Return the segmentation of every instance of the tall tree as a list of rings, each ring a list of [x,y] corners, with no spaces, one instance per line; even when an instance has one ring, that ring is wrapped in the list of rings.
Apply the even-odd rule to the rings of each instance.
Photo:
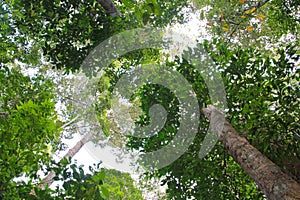
[[[299,180],[299,116],[299,69],[297,65],[299,58],[298,40],[299,24],[298,5],[296,1],[266,0],[250,1],[245,0],[229,1],[201,1],[202,6],[214,6],[207,18],[214,37],[212,41],[204,44],[220,70],[225,84],[229,109],[228,120],[237,131],[248,139],[251,144],[296,180]],[[56,68],[63,68],[67,71],[78,69],[88,53],[103,40],[120,31],[146,25],[163,26],[172,21],[180,21],[181,17],[175,17],[180,7],[186,5],[186,1],[143,1],[139,3],[125,0],[116,5],[122,14],[122,18],[117,17],[111,18],[106,15],[107,10],[113,16],[117,11],[110,1],[108,7],[100,6],[98,2],[90,0],[84,1],[66,1],[62,2],[52,1],[26,1],[1,2],[1,7],[5,12],[1,25],[5,37],[0,39],[6,43],[4,47],[9,49],[8,54],[3,49],[0,55],[8,55],[4,57],[5,63],[12,62],[14,58],[26,61],[26,54],[21,53],[42,48],[45,58],[53,63]],[[219,142],[208,157],[201,160],[197,156],[208,125],[201,114],[200,127],[192,145],[178,160],[168,166],[148,175],[162,177],[163,184],[167,184],[169,198],[182,199],[190,198],[205,199],[263,199],[263,194],[257,190],[256,184],[240,167],[244,162],[234,155],[239,164],[233,161],[224,147]],[[154,151],[171,141],[176,134],[180,121],[178,102],[173,94],[165,88],[155,85],[148,85],[138,91],[142,109],[146,113],[137,124],[146,125],[149,121],[149,107],[160,102],[168,111],[168,118],[164,128],[150,139],[131,137],[127,146],[147,152]],[[174,62],[167,62],[167,67],[178,70],[192,85],[201,108],[206,104],[210,104],[209,93],[202,78],[191,65],[178,57]],[[61,193],[62,197],[72,191],[79,191],[75,196],[89,195],[79,188],[78,168],[74,167],[74,175],[65,186],[72,189]],[[109,81],[112,87],[124,73],[131,69],[122,61],[122,65],[108,70]],[[109,105],[111,88],[103,88],[110,91],[100,99],[105,105],[99,105],[100,120],[105,128],[104,114]],[[275,194],[268,190],[268,185],[262,186],[256,178],[261,176],[244,167],[256,181],[261,189],[271,197]],[[148,51],[139,51],[128,56],[135,64],[139,63],[137,55],[145,58],[156,54],[143,54]],[[1,110],[1,118],[5,120],[9,119],[9,112]],[[34,106],[29,102],[16,108],[23,109]],[[87,187],[91,187],[90,177],[82,176],[86,181]],[[280,41],[281,39],[288,40],[288,32],[293,38],[288,41]],[[242,141],[250,147],[245,141],[236,136],[237,140]],[[7,105],[14,107],[15,103],[11,104],[8,100]],[[108,80],[100,80],[106,86]],[[96,192],[90,188],[90,195]],[[22,47],[19,54],[18,46]]]
[[[10,44],[19,43],[13,47],[20,46],[28,51],[35,50],[32,47],[42,48],[45,58],[54,63],[55,68],[65,67],[66,71],[78,69],[81,63],[89,51],[99,43],[111,35],[124,29],[125,25],[124,21],[130,22],[132,27],[138,27],[141,23],[145,23],[150,20],[153,15],[160,17],[161,23],[170,21],[176,15],[175,10],[178,5],[184,5],[180,1],[169,3],[152,1],[137,5],[130,1],[124,1],[121,8],[131,10],[137,9],[140,15],[127,15],[131,12],[124,13],[124,17],[121,24],[118,18],[113,19],[106,16],[104,12],[108,12],[111,16],[120,15],[119,10],[112,1],[103,0],[97,1],[74,1],[56,2],[42,1],[38,2],[34,1],[20,1],[9,1],[1,2],[1,8],[6,12],[4,16],[5,23],[0,25],[7,31],[4,35],[7,37],[4,44],[12,43]],[[173,10],[172,15],[167,18],[162,16],[167,14],[158,11],[162,8],[166,8]],[[15,58],[19,61],[23,61],[27,64],[35,60],[21,59],[25,54],[21,56],[15,55]],[[140,11],[140,7],[149,7],[146,12]],[[77,152],[83,144],[77,146],[75,151]],[[7,49],[2,49],[1,53],[7,53]],[[7,63],[9,61],[5,59],[3,63]],[[6,117],[6,112],[1,113]],[[14,48],[13,52],[20,48]],[[148,11],[152,8],[152,13]],[[69,157],[73,155],[68,155],[65,156]],[[123,5],[126,4],[127,8]]]
[[[237,161],[249,176],[255,181],[258,186],[270,200],[285,199],[300,199],[300,184],[286,174],[275,164],[255,148],[244,138],[225,120],[225,116],[220,112],[213,106],[209,105],[208,107],[203,109],[203,111],[208,118],[210,119],[212,127],[217,134],[221,142],[228,151],[231,156]]]

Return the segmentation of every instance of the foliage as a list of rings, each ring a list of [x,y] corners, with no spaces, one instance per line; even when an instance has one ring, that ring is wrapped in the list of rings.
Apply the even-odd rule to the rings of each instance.
[[[0,193],[3,199],[127,199],[142,199],[141,193],[135,188],[129,175],[112,170],[100,169],[99,165],[89,169],[91,173],[84,172],[83,168],[66,160],[56,163],[51,161],[47,149],[51,146],[54,152],[58,147],[59,133],[53,99],[53,84],[42,77],[28,78],[15,69],[6,67],[20,60],[29,65],[38,61],[39,49],[43,52],[43,59],[51,62],[55,68],[62,68],[67,72],[79,69],[83,61],[93,48],[112,35],[132,28],[148,26],[163,27],[173,22],[183,22],[184,18],[180,11],[188,5],[186,1],[170,1],[152,0],[138,1],[125,0],[117,3],[123,17],[109,17],[103,8],[94,0],[74,1],[70,0],[60,1],[7,0],[0,3],[1,14],[0,61],[0,152]],[[193,1],[201,8],[211,8],[203,13],[203,19],[208,20],[207,27],[214,38],[204,43],[207,51],[215,62],[222,76],[227,96],[228,110],[227,117],[231,124],[257,148],[299,182],[300,178],[299,111],[299,80],[299,5],[298,1],[268,0],[247,1],[249,0],[211,1]],[[180,158],[168,166],[153,172],[146,173],[147,178],[158,177],[162,179],[162,185],[168,185],[167,194],[169,199],[263,199],[263,195],[249,177],[229,155],[219,142],[208,156],[200,160],[198,154],[208,127],[208,122],[201,113],[198,132],[191,146]],[[143,126],[150,123],[149,108],[155,104],[162,104],[169,114],[162,130],[149,138],[128,137],[127,147],[145,152],[155,151],[171,141],[176,135],[180,124],[179,103],[173,92],[157,84],[142,86],[130,100],[136,100],[143,112],[136,123]],[[115,61],[106,69],[105,74],[99,81],[98,90],[100,94],[96,107],[99,119],[106,135],[110,135],[113,129],[118,130],[107,114],[112,102],[111,94],[115,85],[122,76],[140,64],[161,62],[162,54],[157,50],[145,49],[128,53]],[[208,90],[202,77],[192,65],[182,58],[166,62],[166,67],[179,72],[190,82],[196,94],[200,109],[211,102]],[[52,170],[56,172],[55,180],[63,181],[63,185],[54,190],[33,186],[39,179],[37,171],[47,165],[46,174]],[[13,179],[23,175],[30,178],[28,182],[18,182]],[[117,132],[116,140],[123,140]],[[289,36],[297,39],[289,41]],[[35,195],[30,194],[34,187]]]
[[[176,15],[177,20],[183,20],[182,14],[178,15],[178,12],[187,2],[178,0],[169,2],[152,0],[136,3],[132,1],[122,1],[119,7],[122,13],[122,18],[117,17],[113,18],[107,16],[100,4],[93,0],[79,1],[73,1],[69,0],[62,3],[59,1],[37,1],[17,0],[11,2],[7,0],[5,5],[10,8],[8,12],[12,14],[11,23],[18,32],[27,38],[21,37],[18,39],[18,43],[27,46],[28,42],[41,47],[46,58],[53,63],[56,68],[63,68],[69,71],[79,69],[83,61],[91,50],[97,46],[101,42],[111,36],[122,31],[147,25],[163,26],[172,21]]]
[[[291,33],[295,35],[299,35],[299,3],[295,1],[273,0],[275,1],[263,0],[250,1],[246,0],[229,0],[231,1],[222,0],[220,1],[193,1],[199,7],[203,7],[208,6],[209,11],[203,10],[202,17],[208,20],[207,27],[215,37],[220,37],[224,40],[233,43],[230,45],[240,46],[240,45],[249,47],[250,46],[263,47],[270,42],[276,42],[283,34]]]
[[[103,186],[106,187],[109,192],[109,197],[110,199],[123,200],[127,199],[129,200],[134,199],[141,200],[143,199],[141,191],[140,191],[134,187],[133,181],[130,175],[130,174],[121,172],[113,169],[104,169],[105,177],[103,181]]]
[[[34,188],[35,194],[32,198],[36,197],[38,199],[53,199],[57,200],[68,199],[96,199],[100,200],[109,198],[109,194],[107,189],[103,185],[103,181],[105,176],[105,172],[101,168],[99,163],[93,166],[89,166],[89,172],[87,173],[84,171],[83,166],[79,166],[75,163],[71,163],[71,159],[64,159],[57,163],[52,161],[50,165],[47,167],[46,172],[54,171],[56,175],[55,174],[54,181],[59,181],[63,184],[56,186],[55,190],[50,189],[48,188],[44,189],[37,187]]]
[[[105,199],[110,199],[110,195],[115,199],[123,199],[128,196],[132,195],[132,198],[142,199],[141,192],[136,189],[129,174],[123,174],[116,171],[101,169],[99,164],[89,168],[89,173],[84,172],[83,167],[76,164],[71,164],[69,160],[64,159],[58,163],[52,160],[52,153],[58,150],[60,132],[54,107],[53,83],[51,81],[39,76],[32,78],[25,76],[15,68],[3,67],[0,72],[0,109],[0,136],[1,140],[0,147],[1,156],[0,160],[1,166],[0,175],[0,191],[1,199]],[[41,188],[34,185],[41,181],[39,174],[41,170],[46,174],[53,170],[57,175],[53,179],[64,183],[59,187],[53,190],[48,188]]]
[[[297,168],[299,161],[299,140],[297,139],[299,134],[299,96],[297,91],[299,91],[299,70],[296,66],[295,61],[299,60],[299,54],[296,53],[297,46],[290,46],[277,51],[278,58],[272,56],[268,57],[256,51],[251,50],[225,51],[227,53],[220,58],[226,57],[228,61],[222,60],[220,68],[226,88],[227,97],[227,101],[229,109],[228,114],[231,123],[240,133],[244,134],[252,144],[281,167],[294,178],[299,181],[299,172]],[[158,172],[159,175],[171,174],[165,180],[169,187],[169,196],[177,198],[186,195],[191,195],[200,199],[214,198],[221,199],[225,198],[234,199],[238,197],[244,199],[257,199],[263,197],[256,189],[255,185],[228,156],[224,150],[216,147],[215,151],[209,155],[207,159],[201,160],[196,159],[198,148],[190,153],[195,156],[185,155],[177,162],[165,169]],[[207,160],[215,162],[205,165]],[[201,171],[196,169],[204,165]],[[178,192],[178,188],[182,188],[182,192]],[[194,143],[201,144],[201,140]],[[213,192],[215,187],[217,192]],[[221,43],[216,45],[220,47]],[[183,191],[190,191],[189,193]]]
[[[199,159],[198,155],[200,148],[208,127],[208,123],[202,114],[200,117],[198,133],[190,147],[180,158],[168,166],[155,172],[147,173],[147,177],[158,177],[162,178],[162,184],[168,184],[167,193],[169,199],[187,199],[191,198],[202,199],[234,199],[238,196],[244,199],[257,199],[262,198],[262,194],[257,191],[255,184],[229,156],[224,148],[219,143],[207,157],[203,159]],[[142,148],[142,152],[149,152],[157,150],[172,140],[176,135],[179,124],[178,102],[175,96],[165,88],[158,85],[146,85],[140,92],[142,107],[145,113],[148,113],[150,107],[157,103],[161,104],[167,109],[168,117],[164,127],[161,131],[150,138],[136,138],[132,137],[130,141],[127,145],[131,148]],[[178,58],[176,61],[167,63],[167,67],[174,67],[192,84],[193,88],[197,95],[200,109],[205,105],[210,103],[209,93],[203,79],[197,70],[187,62]],[[149,118],[147,115],[141,117],[140,124],[143,125],[148,123]],[[150,95],[152,94],[160,94],[158,95]]]
[[[51,199],[55,200],[72,199],[80,199],[78,200],[91,199],[99,200],[108,199],[142,199],[141,191],[137,190],[133,184],[133,181],[129,174],[124,173],[114,170],[102,168],[100,163],[89,166],[89,170],[85,171],[82,165],[77,165],[76,162],[71,164],[71,160],[64,159],[58,163],[52,161],[49,167],[47,167],[46,172],[53,171],[56,173],[55,180],[61,182],[62,184],[57,186],[53,189],[46,188],[44,189],[37,187],[34,188],[35,194],[33,197],[31,194],[31,199]]]
[[[24,176],[36,178],[36,173],[39,169],[41,163],[49,162],[50,158],[47,148],[50,146],[55,150],[57,145],[60,132],[56,123],[56,113],[54,108],[52,83],[42,77],[38,77],[31,79],[23,75],[19,71],[5,67],[0,69],[0,101],[1,105],[0,109],[1,113],[0,122],[0,136],[1,140],[0,147],[1,156],[0,161],[1,165],[0,176],[0,192],[5,199],[11,199],[14,194],[22,193],[23,188],[17,187],[13,179],[24,175]]]
[[[295,62],[299,60],[299,54],[296,53],[297,46],[291,45],[284,48],[279,48],[276,52],[276,56],[265,57],[260,53],[256,51],[246,50],[240,50],[231,54],[230,67],[224,67],[224,80],[227,86],[228,104],[230,108],[231,124],[233,125],[248,138],[252,144],[277,164],[291,173],[294,178],[300,180],[299,172],[295,164],[299,162],[299,139],[297,139],[299,135],[299,95],[297,91],[299,91],[299,70]]]
[[[299,181],[299,139],[299,70],[299,54],[298,41],[288,39],[288,35],[284,35],[280,40],[274,40],[270,44],[270,49],[259,49],[259,46],[250,46],[246,45],[232,48],[232,44],[227,42],[227,35],[220,35],[211,41],[206,41],[204,44],[208,52],[215,61],[224,81],[229,109],[227,115],[232,125],[257,148],[295,179]],[[147,173],[147,177],[159,177],[163,179],[162,183],[168,186],[167,192],[170,199],[186,199],[190,198],[203,199],[264,199],[263,194],[258,190],[256,185],[244,171],[232,159],[220,144],[216,145],[212,152],[204,159],[199,159],[198,154],[209,124],[201,114],[200,119],[200,126],[197,136],[187,152],[176,161],[168,166],[155,172]],[[147,114],[140,116],[139,125],[145,125],[149,124],[149,108],[153,105],[159,103],[168,111],[168,117],[164,127],[161,131],[150,138],[139,138],[131,137],[127,144],[129,148],[138,149],[144,152],[156,151],[174,138],[179,124],[178,102],[173,94],[165,88],[158,85],[146,85],[140,89],[136,95],[142,103],[141,108]],[[208,91],[200,74],[189,63],[179,58],[173,62],[166,62],[167,67],[176,69],[192,84],[198,100],[200,109],[210,103]],[[115,83],[121,75],[111,69],[111,80],[109,88],[113,88]],[[117,69],[125,74],[130,64],[124,64]],[[245,43],[251,41],[241,35],[238,39]],[[280,35],[290,31],[286,30],[277,30]]]
[[[16,62],[22,62],[28,66],[39,61],[40,57],[33,56],[39,54],[39,50],[42,49],[45,60],[51,62],[55,68],[65,68],[66,72],[78,69],[87,54],[99,43],[113,34],[128,28],[133,28],[150,23],[161,26],[172,21],[173,17],[177,15],[180,8],[187,3],[180,1],[167,2],[161,1],[148,1],[138,4],[128,1],[123,1],[119,6],[124,13],[123,19],[108,17],[102,7],[95,1],[41,1],[28,1],[18,0],[1,2],[1,38],[1,61],[1,65],[5,72],[1,74],[1,90],[1,113],[4,117],[1,126],[1,135],[3,144],[11,144],[12,146],[1,145],[2,162],[9,167],[2,170],[3,178],[1,182],[1,193],[5,199],[27,197],[33,187],[31,182],[37,178],[36,173],[40,166],[47,163],[50,159],[47,150],[51,146],[54,152],[57,148],[59,133],[54,110],[53,96],[51,92],[52,85],[50,83],[44,84],[39,84],[44,81],[41,77],[31,79],[12,69],[5,67],[9,64]],[[78,198],[88,195],[83,191],[77,190],[80,183],[79,179],[70,183],[70,187],[65,184],[66,193],[59,194],[66,197],[79,191],[83,196],[74,195]],[[52,198],[53,192],[36,188],[35,192],[37,198],[47,199]],[[31,178],[28,183],[17,183],[11,179],[22,175]],[[71,165],[72,171],[71,176],[76,179],[77,175],[83,171]],[[131,10],[136,10],[137,14],[132,15]],[[16,155],[6,161],[10,155]],[[13,170],[14,164],[19,167]],[[98,193],[91,190],[92,195]],[[176,20],[183,18],[179,15]],[[86,179],[88,185],[90,177]],[[11,137],[14,141],[9,141]],[[93,177],[97,177],[96,173]],[[124,190],[120,194],[124,194]]]
[[[255,184],[229,156],[220,143],[208,157],[202,160],[198,158],[198,153],[200,149],[202,141],[206,134],[208,123],[203,115],[201,115],[198,133],[193,143],[187,152],[178,160],[166,167],[156,172],[148,173],[146,177],[159,177],[163,179],[162,184],[167,184],[168,187],[167,192],[170,199],[183,199],[190,198],[205,199],[210,198],[221,199],[226,198],[233,199],[237,196],[247,199],[257,199],[262,198],[262,194],[257,191]],[[132,97],[132,101],[137,97],[141,103],[141,108],[145,114],[140,116],[136,123],[143,126],[150,123],[149,109],[152,105],[161,104],[167,111],[168,115],[166,123],[161,131],[148,138],[137,138],[129,135],[128,148],[139,149],[143,152],[151,152],[159,149],[172,140],[176,135],[180,122],[179,118],[180,116],[178,107],[179,103],[174,94],[168,89],[156,84],[145,85]],[[194,67],[184,60],[178,57],[175,61],[166,63],[168,68],[174,68],[182,74],[191,83],[196,94],[200,109],[206,104],[210,104],[210,99],[208,90],[203,79]],[[105,90],[111,91],[114,87],[114,83],[128,70],[130,70],[131,63],[123,62],[123,65],[118,66],[117,71],[109,70],[110,84],[106,82],[106,86],[102,85],[103,94]],[[107,131],[113,133],[111,125]],[[100,105],[104,106],[106,101],[101,101]],[[110,109],[110,103],[108,103],[106,108]],[[106,118],[105,122],[114,120]],[[237,183],[245,186],[240,188]],[[106,112],[99,115],[105,116]],[[151,61],[159,62],[159,59]],[[107,76],[103,76],[107,81]],[[120,75],[118,71],[122,72]],[[165,77],[158,77],[163,79]]]

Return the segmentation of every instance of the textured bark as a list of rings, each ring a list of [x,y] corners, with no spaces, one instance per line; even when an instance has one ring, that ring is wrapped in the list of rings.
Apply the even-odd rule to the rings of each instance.
[[[237,132],[225,119],[224,115],[220,112],[213,106],[209,105],[208,107],[203,109],[204,114],[210,119],[210,124],[211,126],[217,134],[220,140],[229,153],[240,165],[251,178],[252,178],[267,197],[268,199],[273,200],[300,200],[300,185],[293,179],[282,171],[280,167],[275,164],[249,143],[244,137],[240,136]]]
[[[94,133],[90,132],[84,136],[81,140],[77,142],[75,146],[74,146],[65,154],[63,158],[72,158],[84,145],[85,144],[90,140]],[[55,175],[55,174],[52,170],[40,184],[40,185],[38,186],[43,188],[47,185],[50,186],[54,181],[53,179]]]
[[[101,4],[101,5],[111,16],[115,17],[117,14],[120,18],[121,17],[121,13],[120,12],[117,8],[112,1],[113,0],[97,0],[97,2]]]

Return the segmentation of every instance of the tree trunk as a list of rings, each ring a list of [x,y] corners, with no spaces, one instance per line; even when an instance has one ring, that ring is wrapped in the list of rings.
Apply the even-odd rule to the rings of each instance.
[[[121,17],[121,13],[120,12],[117,8],[112,1],[113,0],[97,0],[98,4],[99,2],[103,8],[113,17],[115,17],[117,14],[120,18]]]
[[[240,136],[237,132],[225,119],[224,115],[220,112],[213,106],[209,105],[208,107],[203,109],[204,114],[209,118],[211,126],[217,134],[224,147],[228,150],[229,154],[234,158],[251,178],[252,178],[267,197],[268,199],[273,200],[300,200],[300,185],[296,181],[286,174],[275,164],[249,143],[245,138]]]
[[[90,141],[91,138],[93,134],[94,133],[90,132],[84,136],[81,140],[77,142],[75,146],[74,146],[65,154],[63,158],[72,158],[88,141]],[[46,177],[38,186],[43,188],[47,185],[50,186],[54,181],[53,179],[55,175],[55,174],[52,170]]]

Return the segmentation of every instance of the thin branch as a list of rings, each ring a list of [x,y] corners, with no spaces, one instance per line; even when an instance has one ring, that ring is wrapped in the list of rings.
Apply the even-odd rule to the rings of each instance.
[[[70,121],[61,126],[60,129],[63,129],[70,125],[74,122],[79,118],[79,115],[78,115]]]
[[[265,0],[263,1],[262,1],[255,5],[249,8],[245,9],[239,14],[236,16],[240,16],[244,15],[249,16],[251,14],[253,13],[248,14],[245,14],[245,12],[254,8],[255,8],[255,11],[262,7],[263,6],[271,0]],[[229,37],[232,38],[233,34],[236,33],[236,32],[243,21],[243,20],[238,21],[240,22],[228,21],[229,25],[230,24],[236,25],[235,26],[234,30],[230,33]]]
[[[251,8],[247,8],[242,11],[241,15],[243,15],[245,12],[254,8],[257,10],[263,6],[271,0],[263,0],[265,1],[257,2],[259,3],[255,5],[250,7]],[[251,12],[250,14],[252,14]]]

